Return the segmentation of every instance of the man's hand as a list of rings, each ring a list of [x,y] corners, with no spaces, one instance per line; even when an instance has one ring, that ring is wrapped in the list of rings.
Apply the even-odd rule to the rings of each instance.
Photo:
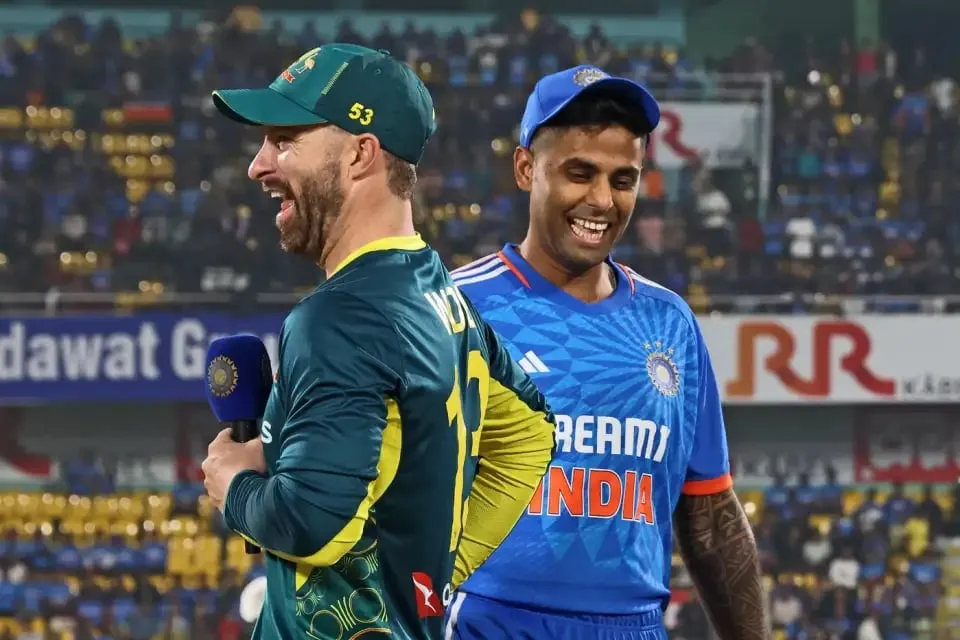
[[[231,431],[228,427],[220,432],[208,447],[208,454],[202,465],[204,476],[204,486],[212,502],[217,509],[222,511],[225,498],[231,482],[240,471],[251,470],[264,474],[266,467],[261,438],[257,438],[245,443],[234,442],[231,437]]]

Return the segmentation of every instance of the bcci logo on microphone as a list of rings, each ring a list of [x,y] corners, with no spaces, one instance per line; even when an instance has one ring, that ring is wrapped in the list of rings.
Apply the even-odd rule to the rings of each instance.
[[[235,391],[237,385],[238,373],[237,367],[233,360],[225,356],[221,355],[213,359],[209,365],[207,373],[207,379],[209,387],[214,396],[221,398],[227,397]]]

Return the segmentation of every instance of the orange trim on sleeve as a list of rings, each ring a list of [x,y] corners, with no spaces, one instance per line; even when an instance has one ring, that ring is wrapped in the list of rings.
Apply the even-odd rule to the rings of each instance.
[[[499,251],[497,255],[508,268],[520,281],[528,289],[531,287],[528,281],[521,271],[507,258],[503,251]]]
[[[701,496],[716,494],[731,488],[733,485],[733,480],[731,474],[726,474],[716,478],[703,480],[689,481],[685,482],[682,488],[682,493],[686,495]]]
[[[629,284],[631,294],[635,294],[635,284],[634,280],[626,266],[620,263],[615,263],[620,267],[623,273],[624,273]]]

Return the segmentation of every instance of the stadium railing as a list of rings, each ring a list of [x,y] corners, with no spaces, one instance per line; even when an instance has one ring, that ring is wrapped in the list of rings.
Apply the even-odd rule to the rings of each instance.
[[[247,313],[289,309],[310,290],[282,292],[209,292],[187,293],[170,292],[158,293],[125,292],[91,293],[48,291],[44,292],[0,293],[0,315],[44,315],[48,316],[142,311],[195,312],[207,310]],[[785,293],[777,295],[720,295],[688,300],[694,310],[701,313],[768,314],[814,313],[841,316],[849,315],[902,313],[907,314],[947,314],[960,313],[960,295],[925,296],[899,295],[832,296],[820,294]]]

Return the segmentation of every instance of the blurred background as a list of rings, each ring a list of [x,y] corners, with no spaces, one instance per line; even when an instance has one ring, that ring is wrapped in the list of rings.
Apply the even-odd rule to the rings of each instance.
[[[960,206],[959,5],[951,0],[806,0],[802,3],[749,0],[529,0],[275,0],[268,11],[218,0],[127,2],[105,0],[82,12],[74,2],[0,4],[0,539],[0,639],[237,639],[248,633],[237,614],[238,591],[262,570],[200,497],[198,461],[216,427],[203,401],[204,352],[211,337],[238,331],[259,333],[273,351],[284,311],[319,278],[315,268],[278,251],[273,204],[244,174],[259,141],[213,114],[210,88],[266,84],[304,50],[337,39],[388,49],[418,70],[436,98],[439,133],[422,164],[416,203],[419,229],[453,266],[522,238],[527,204],[514,187],[510,160],[524,99],[539,75],[588,61],[645,83],[663,103],[663,124],[654,135],[638,209],[615,257],[685,296],[700,315],[725,399],[733,468],[738,490],[756,527],[778,638],[886,640],[960,638],[960,518],[954,507],[960,467],[960,346],[958,342]],[[675,638],[708,639],[707,623],[678,560],[668,621]]]

